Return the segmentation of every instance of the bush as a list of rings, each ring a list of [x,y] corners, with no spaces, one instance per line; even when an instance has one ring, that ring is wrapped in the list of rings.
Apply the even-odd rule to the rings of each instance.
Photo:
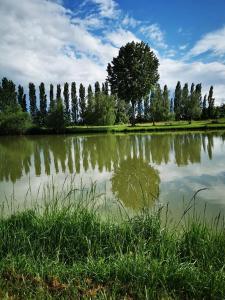
[[[15,112],[3,113],[0,113],[0,134],[21,134],[25,132],[31,125],[31,120],[29,114],[25,112],[19,111]]]

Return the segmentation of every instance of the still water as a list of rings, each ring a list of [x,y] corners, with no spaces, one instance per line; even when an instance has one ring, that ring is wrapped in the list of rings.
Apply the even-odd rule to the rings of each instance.
[[[53,181],[60,190],[65,179],[73,176],[74,180],[73,184],[77,187],[81,185],[88,189],[95,181],[96,190],[104,199],[103,203],[113,212],[115,199],[119,199],[130,212],[135,213],[144,206],[151,207],[169,204],[169,209],[173,217],[180,215],[186,205],[196,191],[203,188],[208,188],[199,193],[196,202],[197,210],[202,211],[207,205],[207,217],[214,217],[220,212],[225,216],[225,132],[208,133],[138,134],[114,134],[75,136],[38,136],[16,137],[0,137],[0,202],[13,197],[22,202],[27,195],[29,189],[32,189],[32,195],[37,195],[43,186]]]

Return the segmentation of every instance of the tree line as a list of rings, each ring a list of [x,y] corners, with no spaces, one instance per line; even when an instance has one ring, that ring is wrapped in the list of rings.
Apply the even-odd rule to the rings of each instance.
[[[162,88],[158,83],[159,77],[158,71],[159,61],[148,45],[143,42],[139,43],[131,42],[120,48],[118,56],[113,58],[112,62],[108,64],[107,71],[108,75],[105,82],[101,84],[97,81],[94,85],[94,89],[90,84],[87,88],[81,83],[78,87],[75,82],[54,85],[52,83],[47,89],[43,82],[37,87],[33,82],[29,83],[28,92],[28,98],[25,92],[24,87],[19,84],[18,89],[13,81],[3,77],[0,87],[0,130],[25,128],[29,122],[38,127],[47,127],[60,131],[67,126],[74,125],[109,125],[125,123],[148,122],[175,120],[187,120],[190,122],[194,120],[213,118],[224,117],[225,113],[225,105],[218,107],[215,106],[215,99],[213,95],[213,86],[211,86],[208,95],[202,96],[202,87],[201,83],[195,84],[193,82],[189,89],[188,82],[182,86],[179,80],[176,86],[173,97],[171,97],[167,85]]]

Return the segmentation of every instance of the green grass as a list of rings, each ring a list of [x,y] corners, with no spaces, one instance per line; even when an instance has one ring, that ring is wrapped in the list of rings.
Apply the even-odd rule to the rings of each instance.
[[[126,133],[133,132],[154,132],[177,131],[182,131],[205,130],[214,130],[225,129],[225,119],[220,119],[218,120],[193,121],[190,125],[188,121],[176,121],[160,122],[156,122],[154,127],[151,123],[145,123],[137,124],[134,127],[128,124],[123,125],[101,126],[70,126],[65,129],[64,133],[68,134],[87,133],[110,133],[122,132]],[[44,128],[30,128],[25,134],[53,134],[52,130]]]
[[[161,211],[150,214],[144,211],[137,216],[125,219],[118,223],[110,221],[103,221],[97,213],[80,205],[70,204],[60,208],[54,205],[47,206],[40,211],[36,210],[29,210],[6,217],[0,216],[0,299],[223,299],[225,295],[225,269],[225,241],[224,228],[210,228],[203,223],[199,223],[197,218],[183,227],[169,228],[159,220]]]

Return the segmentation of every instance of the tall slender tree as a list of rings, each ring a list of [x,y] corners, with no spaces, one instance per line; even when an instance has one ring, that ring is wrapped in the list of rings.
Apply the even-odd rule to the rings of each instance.
[[[23,95],[24,97],[24,90],[22,86],[20,84],[18,87],[18,91],[17,95],[18,99],[18,102],[22,109]]]
[[[42,82],[39,87],[40,106],[40,121],[42,126],[44,126],[46,124],[47,108],[47,97],[45,91],[45,86],[43,82]]]
[[[96,82],[95,83],[95,95],[96,95],[101,92],[100,85],[98,81]]]
[[[76,83],[74,82],[72,82],[71,87],[71,98],[72,114],[72,120],[74,124],[77,124],[78,122],[78,101],[76,89]]]
[[[64,92],[63,90],[64,99],[65,115],[66,126],[67,125],[71,124],[70,123],[70,115],[69,100],[69,84],[66,82],[64,85]]]
[[[57,84],[56,98],[57,102],[58,101],[62,99],[61,96],[61,88],[60,84]]]
[[[35,85],[33,83],[29,83],[29,92],[30,108],[30,112],[33,122],[35,121],[35,118],[37,114],[37,110],[36,97],[36,92]]]
[[[181,103],[182,93],[181,84],[179,80],[178,82],[175,89],[174,102],[174,108],[175,118],[176,120],[180,120],[181,116]]]
[[[215,98],[213,98],[213,86],[211,86],[209,91],[208,98],[208,117],[210,118],[214,118],[214,108],[215,110],[214,106]]]
[[[202,119],[204,120],[208,118],[207,102],[207,95],[205,95],[203,101],[202,115]]]
[[[54,88],[53,84],[50,84],[50,93],[49,94],[50,98],[49,96],[50,100],[50,111],[54,109],[55,105],[54,96]]]
[[[181,101],[180,110],[180,114],[181,118],[186,120],[188,117],[189,112],[188,112],[190,104],[189,97],[189,92],[188,83],[185,83],[183,88],[182,90]],[[194,86],[192,83],[191,90],[191,96],[192,94],[192,90],[194,93]]]
[[[26,98],[26,94],[23,95],[22,104],[21,103],[22,110],[23,112],[27,112],[27,107]]]
[[[163,114],[163,120],[168,120],[169,116],[170,106],[169,91],[167,85],[164,85],[162,96]]]
[[[86,106],[85,95],[85,88],[81,82],[79,90],[79,98],[80,114],[81,122],[84,123],[85,121]]]
[[[94,122],[94,118],[95,102],[95,97],[94,97],[91,85],[88,86],[87,103],[86,116],[86,120],[88,124],[93,124]]]

